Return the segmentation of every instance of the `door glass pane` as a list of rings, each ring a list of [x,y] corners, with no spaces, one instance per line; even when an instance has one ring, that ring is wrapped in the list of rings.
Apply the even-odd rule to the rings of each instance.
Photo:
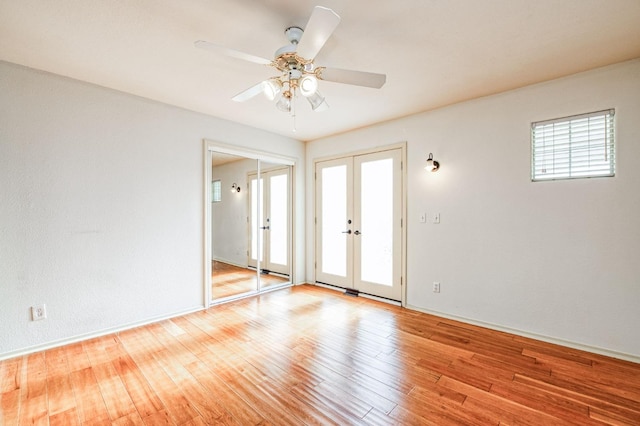
[[[270,215],[269,219],[270,234],[269,248],[270,262],[282,265],[287,265],[287,234],[288,184],[287,173],[270,177]]]
[[[257,178],[252,178],[251,183],[251,259],[256,261],[260,253],[260,261],[262,261],[262,232],[258,232],[258,227],[262,227],[262,217],[257,214],[263,211],[263,206],[262,202],[263,198],[263,180],[260,178],[260,205],[258,205],[258,189]]]
[[[361,279],[365,281],[390,286],[392,285],[393,259],[393,159],[386,159],[362,163],[361,170],[361,236]]]
[[[339,276],[346,276],[347,270],[347,234],[342,232],[348,229],[346,216],[347,208],[347,165],[322,168],[322,210],[321,214],[322,222],[322,272]]]

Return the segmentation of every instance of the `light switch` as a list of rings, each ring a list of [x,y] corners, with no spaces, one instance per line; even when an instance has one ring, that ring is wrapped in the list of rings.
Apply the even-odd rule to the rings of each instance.
[[[421,213],[420,218],[420,223],[426,223],[427,218],[427,214],[425,213]]]
[[[432,217],[432,220],[433,224],[439,224],[440,222],[440,213],[434,213]]]

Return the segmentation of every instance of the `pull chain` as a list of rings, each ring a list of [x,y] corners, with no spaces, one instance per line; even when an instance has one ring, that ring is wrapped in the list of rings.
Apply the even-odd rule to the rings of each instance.
[[[296,87],[294,86],[291,91],[291,113],[293,121],[293,126],[292,131],[296,133],[296,110],[295,106],[296,102]]]

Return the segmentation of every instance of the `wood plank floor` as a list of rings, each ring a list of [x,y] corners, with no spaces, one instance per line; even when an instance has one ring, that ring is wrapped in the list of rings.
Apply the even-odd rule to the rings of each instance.
[[[212,299],[216,300],[257,290],[257,276],[256,271],[247,268],[243,268],[217,261],[212,261]],[[260,274],[262,289],[283,284],[289,282],[289,278],[281,277],[274,274]]]
[[[0,362],[0,425],[194,425],[215,424],[242,425],[364,424],[373,425],[640,425],[640,364],[635,364],[468,325],[316,287],[304,285],[211,308],[201,312],[112,335]]]

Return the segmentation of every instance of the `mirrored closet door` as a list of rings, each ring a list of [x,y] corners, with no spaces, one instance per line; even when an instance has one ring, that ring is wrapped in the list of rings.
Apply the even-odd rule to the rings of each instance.
[[[219,303],[291,284],[291,166],[229,153],[213,151],[211,155],[211,251],[211,303]]]

